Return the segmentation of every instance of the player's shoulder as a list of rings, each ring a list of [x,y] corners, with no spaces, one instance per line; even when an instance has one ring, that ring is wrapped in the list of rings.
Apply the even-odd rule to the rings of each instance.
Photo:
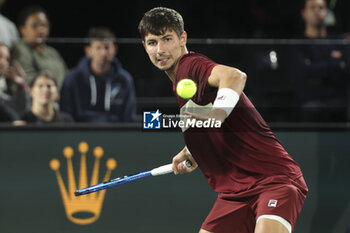
[[[179,62],[179,69],[182,70],[189,70],[187,71],[194,70],[203,69],[207,67],[208,65],[217,64],[212,60],[210,59],[206,56],[202,54],[193,52],[189,52],[182,57]]]
[[[199,60],[211,60],[208,57],[202,54],[190,51],[181,58],[180,62],[192,61]]]

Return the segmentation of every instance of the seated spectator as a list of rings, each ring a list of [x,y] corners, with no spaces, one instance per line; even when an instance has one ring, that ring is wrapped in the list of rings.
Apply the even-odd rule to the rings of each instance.
[[[82,58],[78,65],[70,71],[65,80],[61,90],[60,109],[71,114],[77,122],[130,122],[136,120],[136,105],[133,79],[129,72],[124,69],[119,60],[115,57],[117,53],[117,47],[115,43],[115,36],[108,28],[90,28],[88,35],[90,42],[85,48],[85,52],[86,56]]]
[[[6,17],[0,13],[0,41],[10,47],[11,47],[14,42],[18,41],[19,37],[17,29],[14,23]],[[0,11],[1,9],[1,8],[6,1],[7,0],[0,0]]]
[[[298,111],[298,119],[302,121],[307,121],[312,122],[317,121],[330,122],[328,121],[337,122],[346,121],[347,89],[347,84],[350,73],[349,50],[348,46],[336,44],[331,43],[295,45],[290,47],[289,65],[291,77],[295,88],[296,96],[296,105],[300,107],[300,111]],[[299,39],[309,40],[314,39],[344,39],[343,35],[328,32],[326,25],[327,7],[325,0],[305,0],[304,6],[301,12],[301,15],[305,23],[305,30],[303,35]]]
[[[25,75],[19,64],[15,62],[11,68],[9,63],[10,59],[10,51],[6,44],[0,42],[0,101],[3,105],[7,105],[8,108],[11,108],[19,114],[24,113],[29,107],[29,96],[26,83],[25,82]]]
[[[46,72],[43,72],[34,77],[30,85],[30,94],[32,98],[32,105],[30,110],[22,116],[22,120],[28,123],[44,124],[45,123],[69,123],[74,121],[72,117],[68,114],[63,112],[58,111],[55,107],[55,101],[58,97],[59,93],[57,88],[56,79]]]
[[[59,88],[60,88],[67,71],[67,67],[64,61],[58,52],[52,47],[44,43],[49,35],[50,23],[46,11],[39,6],[32,6],[24,9],[19,16],[19,29],[22,39],[13,46],[12,55],[12,59],[18,61],[23,68],[27,76],[26,80],[28,84],[32,81],[35,75],[40,72],[46,70],[53,74],[56,79]]]

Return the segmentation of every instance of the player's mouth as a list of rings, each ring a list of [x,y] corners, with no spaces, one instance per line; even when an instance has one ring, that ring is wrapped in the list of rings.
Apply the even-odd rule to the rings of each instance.
[[[160,57],[162,58],[157,58],[157,62],[161,65],[163,66],[164,65],[169,61],[169,58],[167,57]]]

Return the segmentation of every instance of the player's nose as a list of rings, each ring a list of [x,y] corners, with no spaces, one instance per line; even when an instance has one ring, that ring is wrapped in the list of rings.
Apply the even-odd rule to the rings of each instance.
[[[158,43],[157,46],[157,53],[160,54],[164,53],[164,47],[163,43]]]

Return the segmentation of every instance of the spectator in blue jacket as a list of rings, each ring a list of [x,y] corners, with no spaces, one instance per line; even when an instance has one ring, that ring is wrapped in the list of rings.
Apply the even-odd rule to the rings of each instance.
[[[131,122],[136,120],[136,101],[133,78],[130,73],[123,68],[120,62],[116,57],[117,51],[117,46],[115,43],[115,35],[109,29],[102,27],[95,27],[90,29],[88,35],[89,39],[89,43],[85,48],[85,52],[86,56],[82,58],[77,67],[73,68],[68,74],[62,86],[61,93],[60,106],[61,110],[71,114],[74,118],[76,122]]]

